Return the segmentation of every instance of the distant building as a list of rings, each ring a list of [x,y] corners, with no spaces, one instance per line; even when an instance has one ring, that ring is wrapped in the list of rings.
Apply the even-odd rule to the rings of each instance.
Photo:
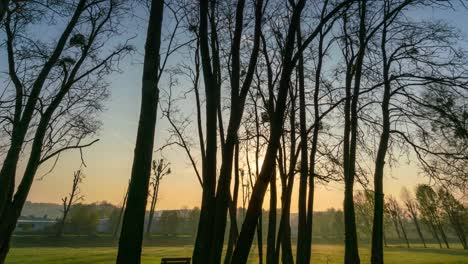
[[[35,220],[27,219],[19,219],[17,223],[15,231],[24,232],[33,232],[42,231],[46,229],[48,227],[50,227],[56,224],[57,222],[56,220],[40,219],[33,219]]]

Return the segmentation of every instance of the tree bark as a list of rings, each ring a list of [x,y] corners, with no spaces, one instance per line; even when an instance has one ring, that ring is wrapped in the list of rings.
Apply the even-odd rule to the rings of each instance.
[[[119,244],[118,254],[116,263],[121,264],[133,263],[140,264],[145,215],[152,159],[159,94],[158,82],[159,76],[159,68],[160,58],[159,54],[161,42],[161,33],[164,5],[164,0],[152,0],[146,40],[142,84],[142,95],[139,122],[134,154],[127,204],[124,214]]]

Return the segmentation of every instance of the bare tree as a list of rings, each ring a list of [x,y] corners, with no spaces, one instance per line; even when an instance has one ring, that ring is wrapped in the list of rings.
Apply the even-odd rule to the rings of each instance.
[[[75,149],[80,151],[96,142],[83,143],[99,129],[99,122],[97,116],[108,93],[105,77],[116,70],[117,62],[132,49],[127,44],[109,48],[110,42],[117,34],[124,4],[118,1],[81,1],[54,2],[49,5],[43,5],[33,2],[13,2],[9,5],[4,23],[6,36],[5,45],[8,61],[8,75],[13,87],[7,86],[2,94],[11,97],[7,105],[2,105],[2,109],[7,109],[2,124],[8,133],[8,137],[2,137],[7,146],[0,173],[0,263],[3,263],[9,248],[9,241],[38,169],[44,162],[53,161],[52,170],[63,151]],[[67,22],[57,41],[28,37],[28,33],[34,28],[31,21],[40,21],[53,12],[56,18]],[[17,177],[17,169],[20,158],[24,154],[29,155],[22,177]],[[15,179],[20,180],[15,194]]]
[[[298,53],[294,53],[294,49],[296,37],[297,27],[301,20],[300,17],[306,1],[302,0],[297,3],[293,4],[292,13],[283,47],[281,76],[279,82],[278,93],[276,97],[276,102],[275,109],[270,117],[270,131],[269,142],[259,176],[255,184],[249,204],[245,220],[242,227],[233,257],[233,262],[241,263],[246,262],[251,245],[255,228],[261,209],[265,193],[275,168],[275,161],[281,137],[288,93],[292,73],[299,57]],[[345,7],[349,4],[349,0],[341,2],[331,10],[327,14],[318,24],[314,31],[305,39],[303,45],[298,49],[304,49],[317,35],[322,26],[326,23]]]
[[[238,140],[238,132],[243,114],[246,98],[252,82],[257,61],[260,43],[260,35],[263,6],[263,0],[256,0],[254,6],[255,19],[253,45],[242,85],[241,83],[241,59],[240,55],[241,43],[244,27],[244,11],[245,1],[239,0],[236,5],[234,33],[231,44],[230,55],[230,82],[231,86],[229,122],[225,139],[219,101],[221,86],[221,81],[219,77],[221,73],[220,60],[218,46],[218,31],[215,19],[217,15],[217,1],[211,1],[210,7],[207,1],[201,1],[200,8],[200,23],[199,28],[201,59],[205,85],[206,107],[206,155],[203,167],[203,191],[200,221],[193,256],[194,263],[200,263],[209,258],[213,263],[220,262],[224,238],[227,216],[227,211],[232,200],[230,193],[232,170],[235,146]],[[222,159],[219,178],[216,185],[216,162],[217,122],[216,118],[220,118],[219,127],[222,148]],[[208,14],[210,14],[211,40],[211,55],[209,50],[208,31]],[[230,221],[233,221],[232,212]]]
[[[62,236],[64,228],[66,223],[67,217],[73,205],[80,202],[80,201],[84,200],[84,196],[82,195],[80,191],[79,186],[82,182],[85,176],[80,169],[79,171],[74,172],[74,175],[72,185],[72,189],[68,196],[62,198],[63,209],[62,214],[63,212],[62,218],[58,225],[59,225],[57,231],[56,236],[58,237]]]
[[[150,237],[152,223],[153,221],[156,205],[158,198],[160,183],[163,177],[171,173],[170,163],[164,161],[164,159],[160,159],[159,161],[153,160],[152,168],[153,174],[150,180],[151,193],[148,195],[151,197],[151,201],[147,227],[146,232],[146,237]]]

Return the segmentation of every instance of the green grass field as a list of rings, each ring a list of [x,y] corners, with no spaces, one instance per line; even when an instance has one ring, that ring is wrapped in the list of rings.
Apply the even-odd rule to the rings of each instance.
[[[115,263],[116,248],[110,247],[77,248],[61,247],[26,247],[22,248],[12,248],[6,262],[8,264],[38,264],[42,263],[59,264],[108,264]],[[422,263],[429,264],[433,263],[448,264],[464,264],[468,263],[468,251],[459,248],[453,249],[440,249],[433,247],[425,249],[423,248],[412,248],[408,249],[401,247],[391,247],[385,249],[385,263],[393,263],[416,264]],[[158,247],[144,247],[142,258],[142,263],[147,264],[159,264],[162,257],[177,257],[190,256],[192,248],[188,246]],[[343,263],[343,247],[338,245],[314,245],[313,251],[312,263]],[[369,247],[365,247],[360,249],[360,254],[362,263],[369,263],[370,251]],[[258,263],[256,253],[253,249],[249,263]]]

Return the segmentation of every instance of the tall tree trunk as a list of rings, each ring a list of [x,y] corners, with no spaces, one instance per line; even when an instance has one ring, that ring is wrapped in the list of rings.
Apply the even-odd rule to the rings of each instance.
[[[273,264],[277,263],[275,260],[275,254],[276,232],[277,226],[276,222],[277,214],[277,203],[276,174],[276,170],[270,180],[270,198],[269,219],[268,223],[267,246],[267,253],[266,264]]]
[[[237,142],[235,147],[234,168],[234,185],[232,201],[230,207],[229,214],[230,212],[230,222],[231,220],[230,227],[228,245],[224,262],[226,264],[230,264],[235,244],[237,240],[238,235],[237,218],[237,205],[239,189],[239,142]]]
[[[284,197],[282,210],[281,227],[280,226],[281,232],[281,238],[279,235],[278,238],[280,241],[281,245],[282,259],[282,263],[293,263],[293,257],[291,239],[290,215],[291,198],[293,189],[294,177],[290,177],[288,183]]]
[[[133,263],[138,264],[140,263],[146,206],[147,200],[153,150],[159,93],[158,85],[160,56],[159,55],[161,40],[161,33],[164,5],[164,0],[153,0],[151,4],[151,8],[146,39],[143,69],[141,104],[139,122],[135,147],[127,204],[124,214],[119,244],[118,254],[116,263],[121,264]]]
[[[360,6],[360,17],[359,40],[359,49],[354,68],[354,84],[353,95],[349,107],[349,101],[347,102],[349,111],[348,118],[344,119],[349,121],[347,126],[345,123],[345,138],[349,132],[348,140],[345,140],[345,157],[344,161],[345,183],[344,206],[345,228],[345,264],[356,264],[360,263],[358,248],[358,241],[356,229],[356,222],[353,195],[356,161],[357,144],[358,122],[358,105],[361,80],[362,68],[366,47],[366,7],[367,3],[366,0],[362,0],[359,2]],[[346,148],[347,142],[349,142],[349,146]]]
[[[390,113],[389,108],[391,93],[391,89],[389,77],[389,65],[386,52],[387,32],[387,23],[385,20],[384,22],[381,41],[381,47],[383,67],[383,75],[384,89],[381,107],[382,113],[382,130],[377,155],[375,162],[374,183],[374,213],[372,229],[372,240],[371,263],[376,264],[383,264],[383,227],[384,205],[383,180],[386,155],[388,150],[390,135]]]
[[[297,71],[299,82],[299,109],[301,149],[300,172],[299,192],[298,203],[298,233],[296,253],[296,263],[300,264],[311,263],[308,258],[311,244],[307,241],[309,236],[307,225],[307,182],[309,170],[308,167],[308,155],[306,119],[305,91],[304,76],[304,64],[303,55],[301,51],[298,62]],[[302,36],[300,24],[297,29],[297,46],[302,46]]]
[[[203,178],[203,187],[201,208],[199,221],[192,259],[194,264],[205,263],[210,257],[212,251],[214,218],[215,208],[215,202],[217,154],[217,121],[219,85],[217,78],[217,66],[212,67],[210,52],[208,30],[209,0],[200,0],[200,6],[199,34],[200,40],[200,52],[205,86],[206,108],[206,146],[202,172]],[[223,236],[224,239],[224,230],[222,230]],[[216,34],[216,30],[211,34]],[[213,36],[211,41],[215,41]],[[214,5],[212,2],[212,10]]]
[[[313,215],[314,202],[315,186],[315,171],[316,155],[317,151],[320,126],[320,118],[319,99],[321,76],[322,67],[323,63],[324,49],[323,45],[326,32],[324,33],[323,29],[321,29],[319,34],[318,55],[318,61],[316,70],[315,75],[315,83],[313,99],[314,105],[314,123],[310,155],[309,168],[309,189],[307,211],[307,226],[306,230],[307,238],[307,245],[306,258],[304,263],[309,263],[311,258],[312,248]],[[323,19],[325,8],[325,6],[322,12],[322,19]]]
[[[240,88],[240,46],[242,33],[244,22],[243,16],[245,0],[242,0],[237,2],[236,15],[236,25],[231,53],[232,61],[231,92],[231,108],[226,140],[224,144],[220,174],[214,204],[214,211],[212,216],[214,224],[211,228],[213,229],[211,242],[210,257],[212,262],[216,263],[220,262],[226,225],[226,218],[228,206],[230,199],[229,195],[230,191],[234,147],[238,140],[237,135],[243,114],[246,97],[252,81],[259,51],[261,23],[263,0],[257,0],[255,8],[255,22],[254,45],[247,72],[244,82]],[[216,31],[212,22],[212,34]],[[218,73],[220,76],[220,69]]]

